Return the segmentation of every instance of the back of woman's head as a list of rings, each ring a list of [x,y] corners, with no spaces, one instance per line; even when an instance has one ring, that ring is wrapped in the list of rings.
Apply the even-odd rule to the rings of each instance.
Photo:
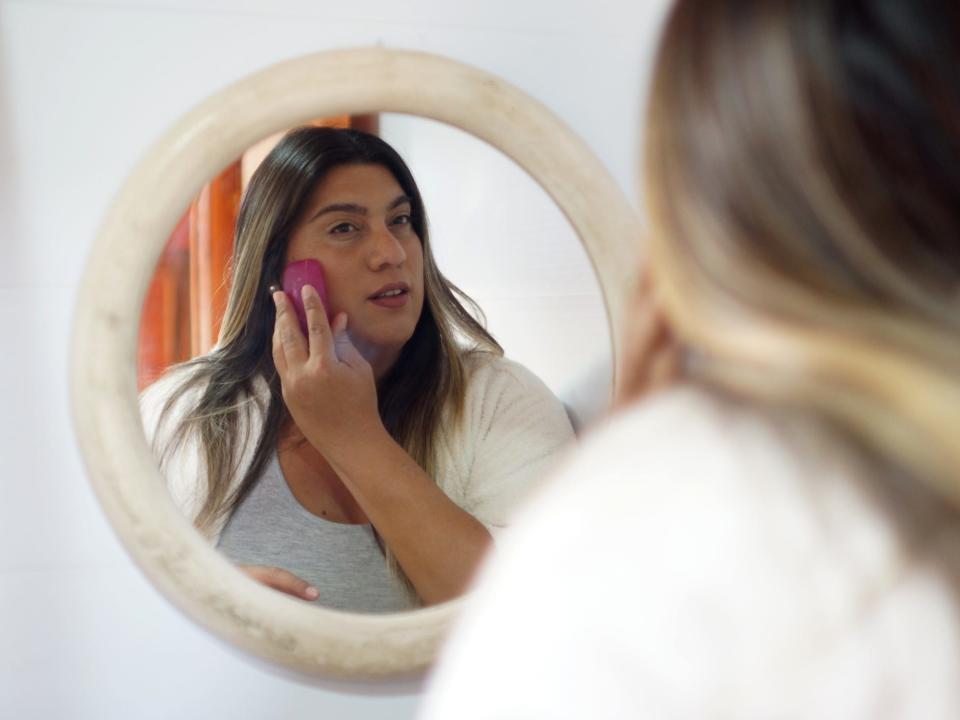
[[[960,418],[960,68],[960,8],[954,0],[678,0],[669,17],[659,53],[648,118],[645,182],[651,221],[651,262],[666,312],[681,341],[704,356],[698,371],[713,383],[760,402],[810,410],[838,426],[883,459],[927,480],[940,493],[960,503],[960,444],[953,441]]]

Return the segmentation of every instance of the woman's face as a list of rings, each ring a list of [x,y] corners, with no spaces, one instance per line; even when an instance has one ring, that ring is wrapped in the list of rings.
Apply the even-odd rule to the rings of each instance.
[[[411,203],[391,172],[384,166],[373,164],[337,166],[321,181],[307,205],[305,214],[294,231],[286,251],[285,264],[310,258],[318,260],[325,270],[330,316],[343,311],[348,315],[348,333],[353,343],[365,354],[396,356],[412,335],[421,314],[424,293],[422,245],[411,223]]]

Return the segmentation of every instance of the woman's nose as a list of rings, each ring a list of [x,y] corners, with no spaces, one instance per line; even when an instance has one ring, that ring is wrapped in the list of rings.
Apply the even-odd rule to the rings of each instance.
[[[372,269],[377,270],[390,266],[399,266],[406,260],[406,254],[400,241],[390,230],[386,225],[377,229],[373,234],[371,251],[369,257],[369,261]]]

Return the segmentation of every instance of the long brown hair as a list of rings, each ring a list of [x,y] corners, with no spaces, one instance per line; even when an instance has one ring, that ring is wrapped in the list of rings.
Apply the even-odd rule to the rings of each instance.
[[[178,367],[185,378],[165,402],[162,414],[170,412],[187,392],[199,398],[179,422],[165,447],[156,448],[162,463],[189,438],[198,439],[206,480],[205,499],[194,524],[204,530],[232,512],[252,489],[275,447],[282,422],[288,417],[271,352],[274,313],[269,287],[279,282],[288,241],[315,188],[334,167],[350,164],[377,164],[389,169],[411,202],[411,223],[423,247],[425,300],[421,317],[395,365],[378,385],[379,410],[387,431],[429,475],[434,476],[436,444],[442,422],[459,420],[463,406],[466,384],[464,353],[476,349],[502,354],[500,346],[467,308],[480,315],[478,307],[441,274],[431,252],[426,214],[420,192],[406,164],[388,144],[376,136],[353,130],[306,127],[288,133],[254,172],[238,213],[230,295],[217,346],[212,352]],[[259,378],[270,388],[266,406],[258,409],[265,419],[260,437],[246,438],[244,416],[256,399],[253,385]],[[236,491],[230,492],[244,446],[252,441],[257,447]]]
[[[879,463],[920,481],[924,491],[947,507],[960,508],[960,78],[960,8],[954,0],[916,2],[862,0],[678,0],[670,13],[659,51],[649,107],[645,153],[645,189],[651,225],[651,268],[665,313],[678,339],[701,359],[691,372],[702,381],[761,405],[806,413],[828,424]]]

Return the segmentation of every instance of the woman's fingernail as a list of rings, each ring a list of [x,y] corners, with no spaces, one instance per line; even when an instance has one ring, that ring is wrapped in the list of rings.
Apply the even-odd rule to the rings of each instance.
[[[280,291],[278,290],[271,294],[271,296],[273,300],[276,307],[279,308],[280,306],[280,301],[279,299],[280,295]]]
[[[319,598],[319,592],[316,588],[312,586],[308,586],[305,590],[305,594],[308,599],[313,600]]]

